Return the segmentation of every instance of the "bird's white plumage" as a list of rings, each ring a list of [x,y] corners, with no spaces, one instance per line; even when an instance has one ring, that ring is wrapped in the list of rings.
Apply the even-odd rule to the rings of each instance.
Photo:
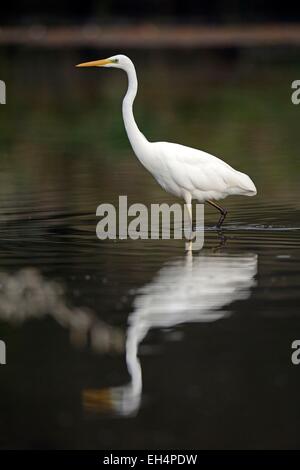
[[[218,158],[203,151],[188,147],[179,144],[167,142],[157,142],[151,144],[153,149],[153,153],[155,160],[155,166],[153,174],[156,179],[165,190],[179,197],[185,198],[185,193],[190,193],[192,197],[200,202],[210,199],[218,200],[224,198],[229,195],[237,194],[251,196],[256,194],[256,189],[252,181],[247,175],[236,170],[226,163]]]
[[[174,195],[183,198],[189,207],[193,198],[201,202],[222,199],[229,195],[238,195],[253,196],[257,193],[255,186],[249,176],[236,170],[220,159],[203,151],[175,143],[165,142],[149,142],[140,131],[135,121],[133,113],[133,103],[137,92],[138,84],[134,65],[128,57],[123,55],[117,55],[107,59],[81,64],[79,66],[99,66],[119,68],[125,71],[128,77],[128,89],[123,101],[122,107],[124,123],[129,140],[136,155],[141,162],[145,166],[164,189]]]

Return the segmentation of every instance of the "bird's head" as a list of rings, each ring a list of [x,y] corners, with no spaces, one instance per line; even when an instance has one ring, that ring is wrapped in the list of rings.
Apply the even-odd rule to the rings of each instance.
[[[127,70],[132,64],[131,60],[126,56],[124,55],[114,55],[114,56],[104,59],[97,60],[78,64],[76,67],[110,67],[119,68],[125,70]]]

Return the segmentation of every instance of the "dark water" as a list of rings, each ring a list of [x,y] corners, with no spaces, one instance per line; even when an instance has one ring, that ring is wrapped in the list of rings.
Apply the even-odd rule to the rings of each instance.
[[[0,108],[1,135],[0,142],[0,337],[7,345],[7,365],[0,368],[0,444],[2,448],[108,449],[159,448],[299,448],[299,417],[300,367],[291,364],[291,341],[300,338],[299,292],[300,268],[299,109],[290,102],[290,83],[299,77],[300,68],[296,63],[243,54],[231,59],[194,52],[178,63],[178,54],[133,53],[141,80],[135,116],[150,140],[173,140],[210,151],[251,175],[259,190],[256,198],[227,198],[226,205],[230,212],[225,224],[226,243],[222,247],[213,226],[217,216],[210,207],[206,212],[205,248],[198,253],[185,254],[183,241],[145,240],[99,241],[96,237],[96,207],[103,202],[117,203],[119,195],[128,195],[129,202],[173,202],[172,198],[162,191],[134,157],[124,134],[120,110],[126,80],[120,71],[76,70],[73,64],[107,54],[94,52],[64,52],[16,50],[1,54],[1,69],[7,85],[7,104]]]

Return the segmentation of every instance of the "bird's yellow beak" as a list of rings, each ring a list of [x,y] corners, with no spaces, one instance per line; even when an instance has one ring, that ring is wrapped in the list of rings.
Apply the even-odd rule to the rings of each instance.
[[[102,389],[84,389],[82,393],[82,401],[84,410],[89,413],[103,413],[108,412],[113,410],[113,403],[112,396],[110,388],[106,388]]]
[[[108,64],[112,63],[114,62],[110,59],[102,59],[100,60],[99,60],[88,62],[77,64],[76,67],[99,67],[104,66]]]

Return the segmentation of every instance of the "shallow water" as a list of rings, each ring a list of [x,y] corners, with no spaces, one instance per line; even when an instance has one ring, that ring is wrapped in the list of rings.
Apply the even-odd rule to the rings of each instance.
[[[226,203],[229,213],[224,226],[225,244],[214,228],[217,215],[211,207],[206,209],[204,250],[186,255],[183,240],[136,240],[99,241],[96,237],[96,207],[103,202],[117,203],[119,195],[127,194],[130,202],[174,202],[139,164],[131,152],[121,122],[120,105],[126,79],[117,71],[79,71],[72,66],[82,59],[97,57],[97,51],[64,53],[22,50],[3,54],[0,59],[3,70],[7,70],[8,104],[0,107],[0,225],[0,336],[7,344],[7,365],[0,368],[1,448],[126,448],[298,448],[300,368],[291,364],[291,341],[300,338],[299,297],[300,225],[298,135],[299,109],[290,103],[290,83],[299,76],[300,68],[292,62],[264,61],[250,54],[233,57],[199,55],[199,61],[191,61],[188,55],[180,68],[174,54],[134,53],[141,83],[136,108],[136,117],[146,135],[153,140],[174,140],[210,151],[251,175],[259,190],[256,198],[227,198]]]

